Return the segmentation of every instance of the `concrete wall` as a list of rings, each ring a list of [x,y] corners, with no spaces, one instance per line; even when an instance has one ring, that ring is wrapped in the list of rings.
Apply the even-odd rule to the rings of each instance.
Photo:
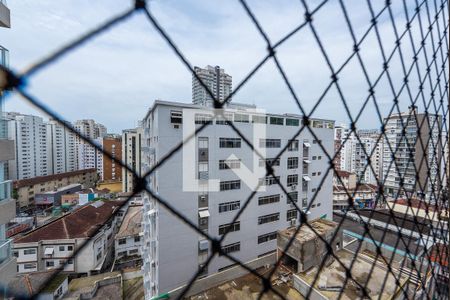
[[[165,209],[158,209],[159,233],[155,232],[159,239],[159,293],[171,290],[185,283],[199,268],[198,243],[199,235]],[[253,260],[260,255],[276,249],[276,239],[258,245],[258,236],[286,228],[291,225],[286,216],[287,211],[294,208],[287,201],[286,197],[278,186],[266,186],[266,191],[258,193],[256,197],[280,194],[280,203],[259,206],[257,199],[253,199],[245,212],[240,218],[240,230],[229,234],[225,240],[224,245],[240,242],[240,251],[232,253],[237,258],[244,262]],[[303,149],[303,142],[308,142],[311,146],[309,150],[309,174],[308,205],[317,189],[318,194],[308,216],[311,220],[323,216],[332,219],[332,176],[330,172],[321,187],[319,185],[328,167],[328,162],[318,143],[314,143],[312,135],[305,131],[297,138],[300,148],[296,151],[287,151],[281,156],[280,165],[275,168],[282,184],[286,186],[287,176],[297,174],[299,179],[297,187],[288,189],[298,191],[299,197],[297,204],[301,206],[301,196]],[[162,198],[166,199],[194,224],[198,224],[198,192],[184,191],[181,173],[183,168],[183,151],[176,152],[153,177],[151,188],[158,192]],[[209,143],[208,174],[210,179],[235,180],[240,178],[231,170],[219,170],[219,160],[226,159],[232,154],[236,155],[248,169],[261,171],[261,178],[264,174],[264,167],[254,166],[253,154],[243,141],[241,148],[219,148],[219,137],[238,137],[228,126],[220,125],[207,126],[198,137],[208,137]],[[157,106],[152,116],[151,129],[154,133],[144,138],[152,141],[151,147],[155,149],[155,161],[166,154],[182,140],[183,128],[188,122],[194,123],[194,119],[186,119],[184,114],[182,127],[175,129],[170,122],[170,110],[182,110],[183,107]],[[208,235],[218,237],[219,226],[230,222],[237,211],[219,213],[219,203],[240,200],[242,206],[246,198],[251,194],[253,187],[248,187],[242,180],[241,189],[222,192],[209,192],[209,216]],[[281,139],[281,144],[283,148],[300,127],[292,126],[268,125],[265,138]],[[325,128],[313,128],[329,153],[333,152],[333,130]],[[208,269],[208,274],[212,274],[231,263],[225,258],[220,256],[212,261]],[[253,124],[234,123],[252,142],[254,137]],[[279,221],[258,225],[258,217],[272,213],[280,213]],[[299,157],[299,169],[287,169],[287,161],[289,157]],[[266,148],[266,158],[274,157],[282,148]],[[313,172],[322,175],[311,176]],[[259,144],[256,136],[255,143]]]
[[[292,283],[294,288],[298,291],[305,297],[307,296],[310,291],[311,287],[308,283],[295,274],[293,274],[292,277]],[[310,294],[308,299],[313,300],[328,300],[328,298],[315,289],[313,287]]]
[[[193,284],[188,292],[185,296],[189,296],[197,294],[214,287],[223,283],[234,279],[242,276],[249,273],[243,268],[239,266],[234,267],[198,280]],[[260,268],[268,264],[273,266],[276,262],[276,254],[274,253],[269,255],[268,255],[252,261],[246,264],[249,268],[254,269]],[[177,298],[183,289],[185,287],[183,286],[169,292],[171,298]]]

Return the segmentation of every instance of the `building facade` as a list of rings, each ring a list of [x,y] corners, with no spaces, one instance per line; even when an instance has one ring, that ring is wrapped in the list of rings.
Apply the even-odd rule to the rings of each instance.
[[[103,154],[102,161],[101,180],[107,182],[117,182],[122,180],[122,168],[120,164],[122,160],[122,140],[121,136],[113,135],[109,135],[102,138],[102,150],[111,155],[112,159]]]
[[[8,162],[14,160],[15,156],[14,149],[14,142],[8,138],[8,128],[3,111],[3,98],[2,92],[0,89],[0,299],[5,291],[4,287],[13,279],[16,273],[16,260],[12,254],[12,240],[7,238],[7,225],[15,216],[15,202],[12,196],[12,182],[8,176]],[[10,12],[6,4],[0,1],[0,27],[10,28]],[[0,65],[4,66],[8,66],[8,50],[4,48],[0,45]]]
[[[37,116],[20,114],[20,113],[9,112],[5,114],[8,121],[8,128],[9,138],[15,141],[15,160],[10,161],[8,169],[9,175],[12,179],[24,179],[39,176],[52,175],[51,165],[50,150],[48,146],[47,126],[42,118]]]
[[[76,139],[76,135],[68,129],[54,120],[50,120],[47,124],[47,135],[48,147],[51,153],[49,158],[50,162],[49,161],[51,172],[52,174],[56,174],[69,172],[77,170],[76,153],[76,147],[75,143]]]
[[[276,231],[299,223],[295,207],[275,183],[275,177],[264,177],[266,161],[274,166],[276,175],[298,206],[306,210],[314,194],[318,195],[307,214],[309,219],[332,218],[332,175],[328,174],[324,179],[329,163],[316,141],[309,132],[303,131],[295,140],[291,140],[300,127],[302,117],[296,116],[266,114],[245,108],[237,109],[225,109],[224,114],[226,119],[213,120],[211,108],[172,102],[156,101],[143,121],[144,136],[143,149],[143,172],[148,170],[183,139],[183,130],[194,129],[207,121],[211,125],[206,127],[189,146],[171,156],[167,163],[150,176],[149,188],[155,191],[203,231],[218,238],[231,226],[231,232],[224,241],[224,250],[244,262],[257,259],[276,250]],[[144,287],[147,299],[184,285],[211,254],[211,247],[207,240],[197,234],[162,207],[153,199],[146,196],[143,215],[144,233]],[[333,134],[334,121],[322,120],[311,120],[313,129],[328,153],[333,153]],[[226,122],[232,122],[261,152],[265,152],[264,159],[258,158],[230,128]],[[207,276],[229,268],[231,262],[220,256],[213,260],[203,275]],[[258,183],[262,185],[237,223],[229,224]],[[273,159],[287,144],[288,148],[278,160]],[[186,181],[193,180],[197,183],[194,190]],[[247,168],[254,172],[249,176],[243,176]],[[186,176],[183,170],[190,170]],[[242,170],[242,176],[236,175]],[[323,184],[318,186],[323,178]]]
[[[107,134],[107,128],[103,125],[99,123],[92,119],[84,119],[82,120],[78,120],[74,122],[74,127],[76,131],[85,137],[94,140],[101,138]],[[80,157],[80,149],[84,147],[80,145],[90,145],[87,143],[78,136],[76,136],[75,139],[76,154],[75,160],[79,163],[85,160],[83,157]],[[81,168],[78,164],[78,168],[81,169]],[[82,149],[81,151],[83,151],[86,149]]]
[[[208,65],[204,68],[194,67],[194,71],[195,73],[209,89],[216,99],[222,102],[231,94],[232,90],[232,77],[225,73],[224,69],[222,69],[218,66],[213,67]],[[192,100],[194,104],[201,105],[208,105],[212,104],[212,98],[205,88],[201,84],[193,74],[192,81]]]
[[[139,176],[141,176],[141,150],[142,136],[143,132],[141,127],[134,129],[124,130],[122,134],[122,151],[123,163],[136,173]],[[122,168],[122,192],[132,192],[134,188],[135,184],[135,179],[133,174],[127,168]]]
[[[98,180],[98,177],[96,169],[85,169],[71,172],[25,179],[14,181],[14,192],[16,196],[18,209],[22,211],[32,209],[34,206],[35,195],[41,193],[52,191],[59,188],[73,184],[81,184],[83,188],[91,188],[95,187]]]
[[[441,116],[419,113],[415,107],[410,107],[409,111],[398,114],[393,114],[384,120],[386,127],[386,135],[383,150],[383,180],[385,177],[385,193],[395,198],[397,195],[410,197],[415,196],[434,203],[441,188],[441,180],[439,170],[442,152],[441,134],[440,132],[442,124]]]
[[[115,237],[115,255],[116,261],[115,265],[117,266],[123,263],[135,262],[141,265],[142,245],[143,241],[142,222],[142,215],[143,209],[142,205],[134,205],[130,204],[121,224],[120,228]]]
[[[114,240],[113,236],[118,224],[115,218],[109,219],[119,208],[122,202],[118,201],[97,201],[91,204],[83,206],[16,239],[14,245],[14,254],[17,258],[18,272],[23,273],[35,272],[55,269],[63,266],[65,272],[89,275],[100,273],[111,259],[113,255],[112,250]],[[89,243],[73,257],[73,255],[77,248],[85,243]]]

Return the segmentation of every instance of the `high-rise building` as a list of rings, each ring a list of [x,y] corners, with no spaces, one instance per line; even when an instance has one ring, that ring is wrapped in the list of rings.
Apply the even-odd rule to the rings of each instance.
[[[194,67],[194,72],[210,90],[216,99],[222,102],[231,94],[232,90],[232,77],[225,73],[224,69],[222,69],[218,66],[213,67],[208,65],[204,68]],[[212,105],[213,99],[207,91],[201,84],[193,74],[192,79],[192,98],[193,104],[202,105]]]
[[[99,150],[87,143],[83,143],[78,146],[78,164],[80,169],[96,168],[99,175],[100,181],[113,182],[121,181],[122,177],[122,172],[120,164],[118,164],[122,159],[122,144],[120,136],[112,135],[107,135],[102,138],[95,139],[94,142],[103,150]],[[102,153],[104,151],[110,153],[114,159],[112,160]]]
[[[12,246],[12,240],[6,238],[6,224],[15,217],[16,208],[15,201],[12,197],[12,182],[8,176],[8,161],[14,160],[14,142],[8,138],[8,127],[3,112],[3,106],[2,91],[0,91],[0,298],[2,298],[6,287],[16,274],[16,260],[13,255]],[[4,1],[0,1],[0,27],[10,28],[10,12]],[[0,45],[0,65],[8,66],[8,51]]]
[[[358,130],[357,133],[358,139],[354,134],[352,137],[352,150],[351,169],[350,171],[356,174],[357,181],[363,183],[376,184],[377,180],[382,181],[381,175],[382,171],[383,145],[379,130],[373,129],[369,130]]]
[[[302,117],[297,115],[285,115],[267,114],[246,107],[224,110],[225,119],[213,120],[213,108],[173,102],[156,101],[142,122],[143,129],[142,158],[143,172],[147,171],[184,139],[184,135],[204,123],[209,123],[195,139],[173,155],[167,162],[149,177],[149,187],[203,231],[218,239],[227,229],[231,230],[223,244],[223,250],[244,262],[254,261],[255,265],[264,262],[263,257],[275,253],[277,231],[300,223],[296,208],[285,195],[272,176],[265,176],[266,162],[274,166],[277,178],[288,191],[292,200],[305,210],[317,192],[317,196],[307,214],[309,219],[322,218],[332,219],[332,174],[326,172],[330,164],[318,145],[318,141],[306,130],[292,140],[301,125]],[[143,224],[144,232],[143,253],[144,286],[147,299],[186,284],[191,277],[203,264],[212,251],[210,243],[162,207],[152,198],[147,195],[144,203]],[[328,153],[333,153],[333,134],[334,121],[313,119],[312,129]],[[217,256],[201,276],[214,274],[230,267],[232,263],[222,256]],[[233,122],[235,126],[249,138],[260,152],[265,154],[263,159],[257,156],[226,123]],[[229,224],[259,182],[262,186],[236,223]],[[287,149],[278,160],[273,158],[287,145]],[[190,184],[185,182],[195,182],[193,189]]]
[[[30,178],[38,176],[52,175],[51,162],[51,150],[48,144],[48,138],[47,125],[41,117],[31,115],[27,115],[13,112],[9,112],[5,114],[8,121],[8,130],[9,138],[15,141],[15,159],[10,161],[8,169],[10,178],[16,180]]]
[[[108,135],[102,138],[102,149],[111,155],[112,159],[103,154],[102,164],[101,180],[107,182],[120,182],[122,179],[122,168],[120,164],[122,160],[122,140],[120,135]]]
[[[334,161],[337,168],[335,169],[351,172],[356,174],[356,180],[361,183],[376,184],[377,180],[381,180],[383,141],[378,130],[374,129],[362,130],[357,130],[355,135],[349,128],[344,125],[335,127],[335,151],[338,152]]]
[[[69,172],[77,170],[75,139],[76,141],[76,135],[68,129],[54,120],[50,120],[47,124],[47,137],[48,147],[51,151],[50,160],[50,168],[52,174],[57,174]]]
[[[75,130],[82,135],[87,138],[93,140],[104,137],[107,134],[107,130],[105,126],[101,124],[96,122],[92,119],[84,119],[75,121],[74,126]],[[75,137],[76,157],[75,159],[77,162],[89,160],[90,159],[77,156],[81,153],[89,153],[93,151],[83,149],[79,149],[81,144],[85,144],[87,143],[78,136]],[[78,169],[82,169],[80,165],[78,165]],[[81,148],[85,148],[84,146]]]
[[[141,156],[142,130],[142,126],[134,129],[123,130],[122,135],[122,151],[123,163],[136,173],[139,176],[141,176]],[[135,179],[133,173],[126,168],[122,168],[122,192],[132,192],[135,186]]]
[[[421,113],[413,106],[406,112],[391,115],[384,119],[386,135],[383,150],[383,178],[386,177],[385,188],[387,195],[394,197],[400,196],[405,196],[409,197],[414,196],[428,201],[434,203],[441,188],[440,175],[438,171],[442,153],[441,135],[440,131],[442,124],[441,116]]]

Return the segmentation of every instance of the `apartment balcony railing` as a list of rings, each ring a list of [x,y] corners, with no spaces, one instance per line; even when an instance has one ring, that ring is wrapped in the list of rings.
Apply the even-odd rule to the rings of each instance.
[[[9,180],[0,183],[0,201],[11,198],[12,190],[12,182],[13,181]]]
[[[12,255],[12,240],[10,239],[6,240],[0,240],[0,264],[11,259]]]

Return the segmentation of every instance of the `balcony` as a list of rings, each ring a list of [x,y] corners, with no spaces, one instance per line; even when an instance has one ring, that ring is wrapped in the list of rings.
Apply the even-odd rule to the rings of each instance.
[[[11,259],[12,257],[12,240],[10,239],[6,240],[0,240],[0,265],[4,263],[6,261]]]
[[[7,180],[9,181],[0,182],[0,201],[7,199],[11,199],[12,187],[12,182],[11,180]]]
[[[9,9],[6,5],[6,1],[4,0],[0,0],[0,27],[5,27],[10,28],[10,11]]]

